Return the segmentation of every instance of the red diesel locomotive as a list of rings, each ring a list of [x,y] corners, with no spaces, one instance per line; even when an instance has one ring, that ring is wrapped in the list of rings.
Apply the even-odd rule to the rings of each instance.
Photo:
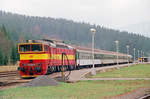
[[[20,75],[22,78],[29,77],[36,77],[40,75],[43,75],[57,71],[61,71],[62,65],[62,64],[64,65],[66,69],[71,68],[68,66],[72,66],[72,69],[75,68],[76,64],[75,56],[76,50],[69,46],[64,45],[66,44],[60,43],[55,44],[53,41],[49,40],[29,40],[25,43],[19,43],[18,46],[18,51],[20,55],[20,62],[18,70],[20,71]],[[63,58],[63,62],[62,60]],[[63,54],[65,55],[62,55]]]

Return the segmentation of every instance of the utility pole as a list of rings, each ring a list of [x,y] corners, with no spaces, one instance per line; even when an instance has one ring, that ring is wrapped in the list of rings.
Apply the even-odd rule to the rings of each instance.
[[[129,47],[131,46],[128,45],[126,46],[127,50],[127,60],[129,65],[129,58],[128,60],[129,51]]]
[[[118,54],[119,50],[119,41],[117,40],[114,42],[116,43],[116,47],[117,59],[117,69],[120,69],[119,66]]]
[[[135,62],[135,53],[136,49],[134,47],[133,51],[134,49],[134,64]]]
[[[138,51],[138,64],[139,62],[139,49]]]
[[[143,62],[143,58],[142,60],[143,54],[142,56],[143,53],[141,49],[141,62]]]

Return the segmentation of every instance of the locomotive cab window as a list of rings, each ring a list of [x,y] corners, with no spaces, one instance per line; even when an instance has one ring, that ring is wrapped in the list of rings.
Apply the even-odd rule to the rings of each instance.
[[[44,45],[44,51],[49,52],[49,49],[47,45]]]
[[[23,45],[19,45],[19,51],[22,52],[36,52],[40,51],[41,53],[42,49],[42,44],[30,44],[32,45],[29,44],[25,45],[24,43]]]
[[[30,45],[20,45],[19,48],[20,52],[25,52],[30,51]]]
[[[37,44],[35,45],[31,45],[31,51],[42,51],[42,45],[41,44]]]

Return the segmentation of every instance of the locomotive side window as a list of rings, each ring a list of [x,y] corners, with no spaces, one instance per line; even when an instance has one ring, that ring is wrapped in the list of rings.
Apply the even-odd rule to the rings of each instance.
[[[42,51],[42,45],[38,44],[34,45],[31,45],[31,51]]]
[[[49,52],[49,49],[47,45],[44,45],[44,51]]]
[[[20,45],[20,48],[19,48],[21,52],[25,52],[30,51],[30,45]]]

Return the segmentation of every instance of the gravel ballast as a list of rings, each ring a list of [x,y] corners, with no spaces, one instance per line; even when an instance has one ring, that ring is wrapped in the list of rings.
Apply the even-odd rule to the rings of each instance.
[[[27,83],[24,84],[23,87],[27,87],[34,86],[32,87],[37,86],[55,86],[60,85],[58,84],[60,83],[55,80],[45,75],[41,75],[43,76],[40,76]]]

